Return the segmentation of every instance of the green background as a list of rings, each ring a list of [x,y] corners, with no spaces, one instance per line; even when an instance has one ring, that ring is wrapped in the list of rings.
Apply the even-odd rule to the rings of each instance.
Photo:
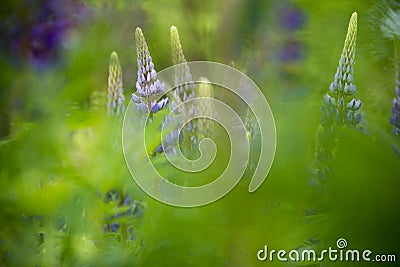
[[[70,28],[63,39],[57,62],[38,68],[22,55],[16,59],[4,48],[1,55],[0,124],[0,265],[12,266],[290,266],[296,263],[259,262],[255,254],[267,244],[269,248],[290,250],[302,247],[312,247],[317,250],[336,246],[336,239],[345,238],[350,248],[369,249],[375,253],[400,255],[400,217],[399,213],[400,161],[395,151],[400,145],[400,139],[392,134],[390,121],[395,82],[392,41],[379,35],[382,14],[376,11],[379,1],[213,1],[114,1],[92,0],[83,3],[86,12],[80,22]],[[122,67],[126,100],[130,99],[136,80],[136,55],[133,32],[138,25],[143,29],[157,72],[171,65],[169,29],[171,25],[177,26],[187,61],[208,60],[233,65],[247,74],[262,90],[274,114],[277,132],[277,149],[272,169],[262,186],[251,195],[247,190],[250,177],[244,177],[237,187],[219,201],[200,208],[178,208],[165,205],[150,198],[135,184],[126,166],[121,148],[121,120],[106,115],[106,103],[109,56],[113,50],[118,53]],[[362,100],[362,130],[344,128],[340,134],[333,174],[324,193],[319,192],[309,181],[323,96],[327,93],[337,67],[350,16],[355,10],[359,15],[355,72],[356,96]],[[10,1],[2,7],[2,27],[29,24],[27,7],[37,13],[41,5],[34,8],[25,1]],[[302,17],[303,23],[293,31],[282,26],[279,10],[286,6],[295,7]],[[283,61],[278,55],[288,41],[300,43],[300,57]],[[126,212],[121,202],[122,195],[131,197],[135,204],[133,215],[113,218],[120,211]],[[315,266],[355,266],[352,262],[325,262]],[[104,231],[104,226],[112,221],[121,223],[117,232]],[[105,201],[107,193],[113,190],[118,191],[119,200]],[[367,266],[383,266],[370,262]],[[386,262],[385,266],[398,266]]]

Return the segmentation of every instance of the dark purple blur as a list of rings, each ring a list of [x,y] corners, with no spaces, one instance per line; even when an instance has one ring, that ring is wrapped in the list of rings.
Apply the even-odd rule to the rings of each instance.
[[[304,46],[300,41],[294,40],[287,40],[283,45],[283,46],[279,52],[279,60],[283,62],[297,61],[303,59],[304,55]]]
[[[87,9],[81,1],[75,0],[40,0],[36,1],[22,0],[10,1],[6,4],[8,12],[2,10],[1,15],[0,29],[1,33],[1,44],[3,55],[13,63],[19,65],[26,63],[31,64],[32,66],[41,68],[56,62],[59,58],[63,42],[69,31],[78,25],[85,17]]]
[[[288,4],[284,6],[280,9],[279,14],[280,22],[282,26],[283,27],[288,30],[295,30],[300,28],[304,25],[305,21],[305,19],[304,15],[301,10],[292,4]]]

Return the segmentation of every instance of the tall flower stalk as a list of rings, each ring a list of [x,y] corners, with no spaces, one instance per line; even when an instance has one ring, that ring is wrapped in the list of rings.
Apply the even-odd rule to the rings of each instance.
[[[108,114],[113,115],[122,115],[125,110],[125,99],[123,94],[123,90],[122,71],[118,56],[114,50],[110,57],[109,69],[108,86],[108,99],[107,106]]]
[[[357,14],[355,11],[351,17],[348,28],[343,50],[339,61],[339,65],[335,74],[334,79],[329,88],[329,93],[324,96],[324,104],[322,108],[322,112],[321,125],[324,127],[330,127],[337,125],[356,126],[361,120],[361,115],[358,111],[361,106],[361,101],[353,98],[356,92],[356,87],[354,83],[354,70],[356,46],[357,24]]]
[[[135,36],[137,56],[137,65],[138,69],[137,74],[136,93],[132,93],[132,99],[135,105],[134,105],[136,109],[142,112],[149,113],[150,118],[161,109],[165,107],[169,102],[169,98],[164,98],[157,102],[156,97],[167,89],[164,83],[157,79],[157,74],[145,39],[142,30],[138,27],[135,32]]]
[[[183,102],[196,96],[195,93],[196,86],[193,82],[189,67],[186,60],[184,55],[182,46],[180,41],[178,29],[174,26],[171,26],[170,30],[171,38],[171,47],[172,61],[174,65],[182,64],[176,68],[175,77],[175,84],[182,84],[174,91],[175,101]]]
[[[357,14],[355,11],[351,16],[343,48],[334,78],[329,87],[329,92],[324,97],[321,112],[320,124],[317,133],[314,158],[311,168],[311,183],[318,189],[318,195],[325,192],[327,183],[332,174],[335,161],[340,128],[345,127],[357,127],[361,120],[361,115],[359,111],[362,102],[353,98],[356,92],[356,87],[354,83],[354,71],[357,29]],[[304,212],[305,219],[314,218],[322,212],[325,208],[318,205],[321,203],[315,203],[316,207],[309,207]],[[315,239],[310,237],[297,248],[299,250],[314,248],[320,244],[319,238]]]
[[[356,86],[354,83],[354,71],[356,44],[357,26],[357,13],[354,11],[350,19],[342,53],[340,57],[339,64],[332,83],[330,84],[329,91],[324,97],[321,110],[322,112],[317,137],[312,179],[318,184],[325,182],[332,171],[333,161],[335,157],[336,147],[338,140],[338,136],[337,132],[340,127],[357,127],[362,118],[359,110],[361,106],[361,101],[353,98],[356,92]]]
[[[178,30],[175,26],[171,26],[170,30],[171,42],[171,49],[172,61],[174,65],[177,65],[175,69],[175,84],[179,86],[174,90],[172,95],[173,101],[170,109],[175,109],[178,105],[196,97],[196,86],[192,78],[189,67],[185,58],[179,36]],[[197,145],[197,133],[196,135],[197,128],[193,121],[189,121],[182,130],[182,140],[184,145],[183,148],[189,153],[193,152],[193,150]],[[188,105],[184,105],[179,111],[182,119],[184,122],[188,121],[191,116],[195,115],[197,111],[197,107],[193,105],[189,108]],[[177,130],[171,132],[170,136],[166,139],[176,140],[180,136]],[[170,148],[173,150],[177,148]]]

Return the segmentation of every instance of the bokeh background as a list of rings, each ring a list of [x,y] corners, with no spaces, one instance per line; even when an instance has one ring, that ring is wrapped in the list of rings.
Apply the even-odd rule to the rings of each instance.
[[[209,0],[137,1],[18,0],[2,2],[0,12],[1,49],[0,55],[0,261],[2,266],[157,266],[254,266],[266,264],[257,260],[255,253],[265,245],[277,249],[325,248],[335,246],[337,238],[346,238],[351,248],[370,249],[375,253],[400,255],[399,203],[400,173],[400,138],[391,132],[392,101],[395,96],[395,78],[394,35],[400,36],[399,15],[392,21],[397,33],[385,27],[390,20],[390,10],[399,10],[399,4],[394,1],[315,1],[299,0],[269,1]],[[109,59],[112,51],[117,51],[122,66],[125,95],[127,102],[135,87],[137,69],[134,33],[136,26],[143,29],[157,71],[172,65],[169,30],[172,25],[177,26],[187,61],[208,60],[228,64],[244,72],[261,88],[274,113],[278,140],[275,160],[266,181],[255,193],[249,194],[247,190],[249,179],[245,178],[236,188],[221,200],[203,207],[186,209],[168,206],[151,199],[135,184],[126,166],[121,148],[121,121],[107,115],[107,84]],[[354,10],[358,13],[358,27],[355,78],[358,98],[363,101],[361,129],[346,128],[340,132],[332,176],[323,192],[310,182],[310,178],[323,97],[327,93],[334,76],[342,49],[349,19]],[[290,266],[296,263],[268,262],[269,266]],[[358,264],[339,262],[336,266],[354,266]],[[314,266],[330,266],[327,261]],[[384,266],[399,266],[393,262]]]

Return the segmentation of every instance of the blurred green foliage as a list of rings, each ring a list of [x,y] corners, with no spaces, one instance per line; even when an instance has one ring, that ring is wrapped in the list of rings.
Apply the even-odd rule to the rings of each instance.
[[[316,240],[316,248],[333,247],[338,238],[345,237],[352,248],[367,248],[378,253],[400,253],[398,195],[400,167],[399,156],[391,149],[400,145],[400,139],[392,135],[389,122],[394,91],[394,71],[390,41],[383,39],[387,45],[380,45],[378,32],[371,34],[371,26],[380,21],[375,11],[379,4],[374,1],[238,1],[183,1],[117,1],[113,4],[102,0],[84,2],[87,12],[83,21],[67,33],[58,63],[39,69],[26,62],[15,64],[8,58],[7,51],[2,51],[0,103],[0,266],[253,266],[257,265],[256,252],[266,244],[272,248],[295,249],[309,239]],[[278,141],[274,164],[263,186],[252,195],[247,192],[249,178],[245,177],[236,188],[221,200],[203,207],[186,209],[167,206],[147,196],[134,182],[125,164],[121,142],[121,120],[107,116],[106,101],[108,66],[110,53],[117,50],[123,71],[125,98],[129,100],[136,81],[136,57],[134,43],[134,29],[138,26],[143,28],[157,71],[172,65],[169,32],[170,25],[177,25],[187,60],[208,60],[231,64],[247,73],[259,86],[268,100],[275,117]],[[363,131],[344,129],[341,133],[335,168],[326,193],[320,194],[309,182],[310,170],[323,95],[327,92],[337,66],[350,16],[355,10],[359,14],[355,76],[358,97],[363,101]],[[288,6],[300,12],[303,20],[296,29],[287,29],[281,19],[283,9]],[[301,43],[301,56],[284,61],[278,56],[287,43]],[[118,197],[112,200],[106,198],[111,191],[118,192]],[[118,223],[119,228],[112,232],[110,223]],[[128,205],[123,203],[128,196],[133,200]],[[387,56],[384,67],[379,56]],[[287,266],[273,261],[270,266]],[[19,1],[13,7],[24,7]],[[339,266],[354,266],[343,262]],[[3,11],[1,16],[12,16]],[[175,181],[181,184],[182,176]]]

